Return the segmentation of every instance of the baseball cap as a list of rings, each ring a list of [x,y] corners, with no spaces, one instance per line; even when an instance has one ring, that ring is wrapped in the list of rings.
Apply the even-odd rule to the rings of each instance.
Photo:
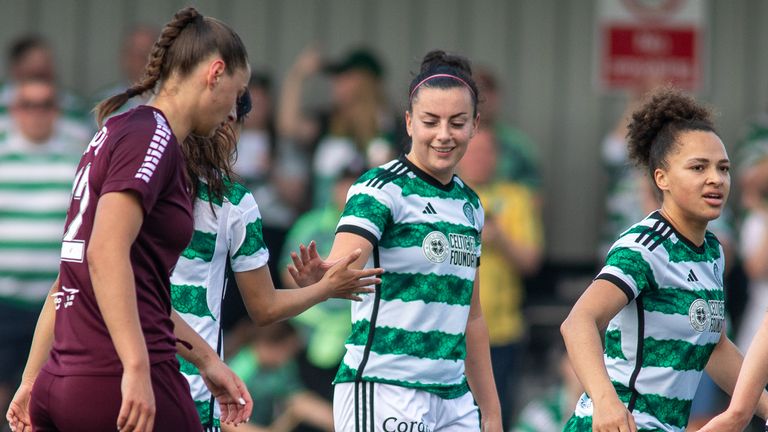
[[[324,72],[334,75],[340,74],[352,70],[361,70],[366,71],[379,78],[383,75],[383,68],[381,64],[374,54],[368,50],[363,48],[358,48],[347,53],[346,56],[335,62],[328,62],[323,68]]]

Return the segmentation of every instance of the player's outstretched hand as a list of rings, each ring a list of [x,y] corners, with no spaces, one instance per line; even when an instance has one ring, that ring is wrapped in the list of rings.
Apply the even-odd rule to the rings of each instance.
[[[149,371],[139,372],[124,370],[121,381],[121,392],[122,400],[120,409],[117,420],[117,430],[124,432],[150,432],[154,430],[154,421],[156,410],[154,395]]]
[[[742,432],[752,417],[739,416],[727,410],[726,411],[715,417],[699,430],[699,432]]]
[[[313,239],[308,246],[301,244],[299,254],[292,252],[290,254],[293,264],[288,266],[288,271],[296,283],[300,287],[305,287],[311,285],[320,281],[325,274],[337,261],[326,261],[321,258],[318,253],[315,241]]]
[[[232,424],[236,426],[247,421],[251,414],[253,407],[253,401],[243,381],[227,366],[220,359],[216,358],[206,364],[204,368],[200,369],[201,375],[205,383],[219,404],[221,411],[221,415],[220,422],[227,424]]]
[[[10,427],[13,432],[32,432],[32,427],[29,412],[29,404],[33,382],[23,382],[17,390],[10,404],[6,415],[6,419]]]
[[[375,277],[383,273],[383,268],[354,269],[349,266],[357,260],[362,252],[360,248],[352,252],[352,253],[336,262],[325,274],[323,278],[328,284],[331,290],[330,297],[347,299],[357,301],[363,300],[358,294],[371,293],[376,291],[372,286],[381,282],[381,278]]]

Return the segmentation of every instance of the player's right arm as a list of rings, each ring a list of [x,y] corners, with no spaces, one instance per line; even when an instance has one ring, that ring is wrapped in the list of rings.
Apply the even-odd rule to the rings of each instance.
[[[244,197],[238,206],[233,208],[227,218],[228,223],[227,236],[229,240],[229,262],[234,274],[249,316],[259,325],[266,325],[298,315],[313,306],[330,298],[339,298],[360,301],[360,294],[374,292],[368,286],[381,282],[375,276],[381,273],[381,269],[359,269],[352,266],[361,253],[360,249],[354,250],[328,268],[319,272],[317,281],[312,280],[302,288],[283,290],[275,290],[267,263],[269,255],[264,244],[263,235],[257,223],[261,217],[254,199]]]
[[[155,413],[155,401],[151,383],[149,357],[139,318],[134,277],[130,259],[131,246],[137,237],[143,221],[143,212],[139,196],[136,192],[108,192],[98,199],[91,237],[86,251],[93,290],[98,306],[123,367],[123,373],[121,385],[122,400],[117,422],[118,430],[136,432],[152,431]]]
[[[254,322],[259,325],[266,325],[298,315],[313,306],[330,298],[341,298],[360,302],[360,294],[370,293],[374,291],[370,286],[381,282],[376,276],[381,274],[382,269],[362,269],[365,261],[360,262],[361,249],[357,248],[337,261],[324,274],[318,282],[300,288],[284,290],[275,290],[267,265],[254,270],[242,272],[235,272],[235,277],[248,313]]]
[[[22,381],[9,406],[6,416],[7,421],[15,432],[31,431],[31,422],[28,410],[32,387],[39,373],[47,359],[52,346],[55,320],[55,312],[52,295],[59,290],[59,278],[57,277],[53,284],[45,301],[37,322],[29,354],[22,376]]]
[[[593,402],[593,431],[598,432],[608,431],[637,432],[633,417],[620,400],[609,378],[603,357],[602,335],[609,322],[627,303],[627,296],[618,286],[606,280],[596,279],[580,297],[561,326],[561,331],[571,363],[579,379]]]

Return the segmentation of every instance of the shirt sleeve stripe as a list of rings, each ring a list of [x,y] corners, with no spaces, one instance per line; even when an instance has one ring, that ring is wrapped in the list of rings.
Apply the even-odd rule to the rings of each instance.
[[[634,292],[626,282],[618,277],[612,274],[606,273],[600,273],[594,280],[604,280],[609,282],[615,285],[624,292],[628,299],[627,303],[631,302],[634,298]]]
[[[150,144],[147,149],[147,153],[143,163],[136,173],[134,177],[148,183],[153,175],[164,152],[167,139],[171,134],[169,127],[162,117],[155,113],[156,127],[151,142],[161,143],[158,147]]]
[[[358,235],[368,240],[376,248],[378,244],[378,240],[375,234],[361,227],[353,225],[341,225],[337,228],[336,233],[344,232]]]

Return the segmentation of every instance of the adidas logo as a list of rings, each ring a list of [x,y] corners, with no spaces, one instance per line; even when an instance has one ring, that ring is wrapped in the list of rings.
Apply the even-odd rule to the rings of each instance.
[[[695,282],[699,281],[699,280],[695,274],[692,269],[689,272],[687,279],[688,282]]]
[[[425,214],[433,214],[431,215],[437,214],[436,210],[434,208],[431,203],[428,202],[422,213]]]

